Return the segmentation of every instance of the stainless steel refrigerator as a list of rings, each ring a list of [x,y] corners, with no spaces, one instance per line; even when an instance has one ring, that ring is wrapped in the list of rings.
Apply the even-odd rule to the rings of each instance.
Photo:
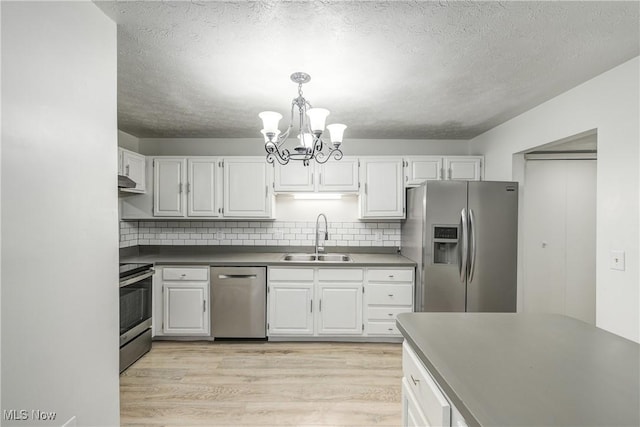
[[[518,183],[513,182],[467,181],[428,181],[421,186],[407,190],[407,216],[402,225],[401,254],[417,262],[415,297],[415,311],[444,312],[516,312],[516,304]]]

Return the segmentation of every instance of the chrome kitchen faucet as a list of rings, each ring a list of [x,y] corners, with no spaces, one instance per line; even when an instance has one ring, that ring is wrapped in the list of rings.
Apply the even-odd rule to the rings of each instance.
[[[317,218],[316,220],[315,235],[316,240],[315,241],[315,251],[316,259],[319,252],[324,252],[324,246],[320,246],[319,244],[319,240],[318,236],[319,232],[319,225],[320,217],[324,218],[325,229],[324,234],[324,241],[328,240],[328,225],[326,216],[324,213],[320,213]]]

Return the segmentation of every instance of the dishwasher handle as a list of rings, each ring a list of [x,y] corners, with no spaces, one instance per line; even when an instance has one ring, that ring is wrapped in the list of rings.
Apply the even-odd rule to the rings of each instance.
[[[258,275],[254,274],[219,274],[218,277],[220,279],[256,279]]]

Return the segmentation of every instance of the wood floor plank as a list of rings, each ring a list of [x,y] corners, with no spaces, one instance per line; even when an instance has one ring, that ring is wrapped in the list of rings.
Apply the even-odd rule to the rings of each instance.
[[[121,426],[128,426],[268,426],[272,425],[357,426],[398,426],[401,421],[401,345],[388,343],[359,343],[213,342],[180,342],[162,341],[155,342],[151,351],[120,376]]]

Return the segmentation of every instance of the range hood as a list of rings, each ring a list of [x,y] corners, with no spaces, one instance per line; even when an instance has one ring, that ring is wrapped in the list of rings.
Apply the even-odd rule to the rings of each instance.
[[[136,187],[136,183],[130,178],[124,175],[118,175],[118,189],[134,188]]]

